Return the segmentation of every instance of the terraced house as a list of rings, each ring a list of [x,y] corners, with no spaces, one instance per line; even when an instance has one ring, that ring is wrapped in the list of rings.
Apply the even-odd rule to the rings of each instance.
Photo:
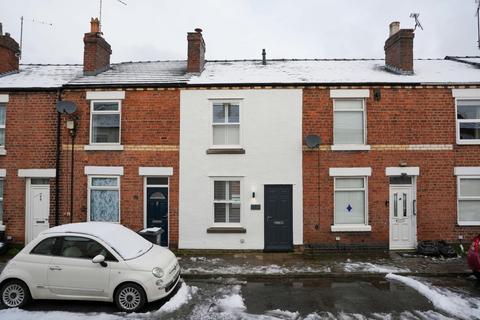
[[[440,59],[414,59],[414,31],[392,23],[385,45],[385,59],[273,59],[206,61],[206,47],[201,29],[187,34],[188,60],[109,63],[112,50],[100,31],[97,20],[92,20],[91,31],[85,34],[84,64],[76,66],[15,65],[17,48],[12,38],[2,36],[0,57],[13,61],[0,78],[0,106],[7,112],[0,127],[5,136],[4,155],[0,156],[0,166],[3,177],[3,225],[12,242],[25,242],[50,225],[75,221],[109,221],[121,223],[135,230],[155,226],[163,227],[162,244],[183,249],[224,249],[285,251],[299,249],[383,248],[388,249],[413,249],[419,240],[445,240],[453,242],[469,239],[480,231],[480,57],[448,57]],[[69,114],[57,114],[55,106],[59,100],[73,102],[77,109]]]

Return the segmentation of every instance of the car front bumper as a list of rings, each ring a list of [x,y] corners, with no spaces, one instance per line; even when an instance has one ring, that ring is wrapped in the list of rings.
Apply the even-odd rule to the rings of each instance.
[[[169,295],[174,289],[177,285],[180,279],[180,268],[179,266],[175,268],[175,272],[171,274],[171,276],[166,278],[164,283],[160,287],[154,282],[150,283],[147,290],[148,301],[150,302],[158,300],[163,298]]]

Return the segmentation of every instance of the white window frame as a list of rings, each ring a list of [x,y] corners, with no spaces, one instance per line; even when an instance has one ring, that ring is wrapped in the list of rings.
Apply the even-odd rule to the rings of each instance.
[[[331,227],[331,232],[371,232],[371,226],[369,225],[368,202],[368,176],[353,175],[349,176],[345,175],[334,176],[333,201],[333,224]],[[365,199],[364,204],[365,204],[364,213],[364,224],[336,224],[336,216],[335,212],[336,194],[337,190],[336,183],[337,179],[342,179],[349,178],[356,179],[363,178],[364,182],[364,188],[342,188],[337,191],[364,191],[364,195]]]
[[[4,138],[5,140],[3,145],[0,145],[0,156],[2,155],[6,155],[6,151],[5,147],[6,143],[6,131],[7,113],[8,101],[9,103],[8,95],[0,95],[0,104],[4,104],[5,106],[5,122],[4,124],[0,124],[0,129],[3,129],[4,131]]]
[[[243,210],[243,205],[242,201],[243,197],[243,184],[241,179],[233,177],[229,178],[218,177],[213,179],[212,188],[212,208],[211,210],[212,214],[213,226],[218,227],[235,227],[242,226],[243,216],[242,212]],[[233,203],[238,203],[240,206],[240,222],[215,222],[215,203],[224,203],[228,204]],[[240,186],[239,185],[240,193],[240,197],[239,201],[225,200],[215,200],[215,181],[228,182],[239,182]],[[229,220],[230,216],[229,215],[229,206],[226,206],[226,220]],[[226,192],[226,197],[228,194]]]
[[[88,175],[87,206],[87,221],[92,221],[91,218],[90,214],[91,208],[91,191],[94,190],[111,190],[118,191],[119,197],[118,196],[119,201],[118,208],[119,212],[118,213],[118,221],[110,221],[113,223],[120,223],[121,221],[121,180],[119,175]],[[113,178],[117,179],[117,187],[105,186],[92,186],[92,178]]]
[[[461,221],[460,218],[460,201],[464,201],[475,200],[480,201],[480,196],[461,196],[460,191],[460,181],[462,180],[473,179],[480,179],[480,175],[460,175],[458,176],[457,177],[457,224],[461,226],[480,226],[480,220],[476,221]]]
[[[333,97],[333,124],[332,129],[333,143],[330,150],[337,151],[353,151],[357,150],[362,151],[367,151],[371,149],[369,145],[367,145],[367,118],[366,101],[364,97],[354,97],[356,96],[348,97]],[[363,143],[359,144],[344,144],[335,142],[335,113],[339,112],[362,112],[363,116]],[[362,106],[361,110],[336,110],[336,101],[362,101]]]
[[[209,114],[210,120],[210,149],[237,149],[242,148],[243,141],[242,136],[242,104],[240,99],[211,99],[210,102]],[[214,130],[213,131],[214,126],[227,126],[229,125],[238,125],[239,129],[239,144],[233,145],[218,145],[214,144],[213,134]],[[239,106],[239,123],[214,123],[213,116],[213,108],[215,104],[234,104]],[[228,113],[226,117],[228,120]]]
[[[101,146],[106,147],[113,146],[111,147],[121,146],[122,130],[122,125],[121,127],[122,119],[122,100],[90,100],[90,127],[89,142],[90,146],[101,147]],[[114,115],[119,114],[119,142],[93,142],[93,114],[99,115],[97,114],[110,115]],[[94,111],[94,103],[118,103],[118,111]]]
[[[148,188],[167,188],[168,192],[167,211],[168,239],[168,243],[170,243],[170,203],[170,176],[162,175],[145,175],[143,176],[144,192],[144,228],[147,228],[147,201],[148,203],[147,194]],[[147,180],[149,179],[147,178],[166,178],[167,180],[167,184],[148,184]]]
[[[472,101],[476,100],[480,101],[480,94],[478,97],[474,97],[466,96],[465,97],[459,96],[455,98],[455,111],[456,133],[456,143],[460,145],[471,145],[480,144],[480,139],[461,139],[460,136],[460,123],[480,123],[480,118],[475,119],[477,120],[471,119],[459,119],[457,118],[458,112],[458,102],[461,101]]]

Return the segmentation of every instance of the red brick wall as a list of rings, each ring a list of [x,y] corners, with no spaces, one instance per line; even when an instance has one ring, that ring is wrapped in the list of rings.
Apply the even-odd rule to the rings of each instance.
[[[450,241],[457,241],[460,234],[467,240],[480,232],[480,227],[457,227],[456,198],[456,178],[454,174],[454,166],[479,166],[480,146],[455,146],[455,109],[451,89],[403,88],[382,88],[380,101],[373,100],[373,89],[369,90],[372,98],[366,99],[367,129],[367,142],[374,149],[374,145],[443,144],[454,145],[453,150],[434,150],[418,151],[396,150],[349,151],[305,150],[303,154],[304,198],[304,244],[332,244],[336,242],[335,237],[341,236],[340,244],[388,245],[389,237],[389,209],[385,202],[389,200],[389,180],[385,173],[385,167],[398,167],[401,162],[405,162],[410,166],[420,167],[420,175],[417,180],[417,224],[418,240],[443,239]],[[369,222],[372,227],[372,232],[360,233],[331,233],[330,228],[333,223],[333,177],[328,176],[330,167],[372,167],[372,175],[368,180],[368,202]],[[333,141],[333,101],[330,97],[329,89],[305,88],[303,100],[303,136],[316,133],[322,137],[322,145],[331,145]]]
[[[13,242],[23,242],[25,233],[25,193],[26,189],[25,178],[18,178],[18,169],[50,169],[55,168],[55,140],[56,116],[55,107],[57,92],[24,92],[18,93],[0,92],[0,94],[9,94],[9,99],[6,110],[6,136],[5,147],[7,154],[0,157],[0,168],[7,170],[7,175],[4,181],[4,223],[6,227],[6,235],[12,237]],[[50,222],[54,224],[54,201],[55,179],[50,179],[51,188]]]
[[[82,149],[75,151],[74,200],[73,221],[87,221],[87,177],[84,173],[84,166],[124,166],[124,175],[120,178],[121,212],[121,223],[135,230],[143,229],[144,209],[144,192],[143,177],[139,176],[138,167],[173,167],[174,174],[169,181],[169,221],[170,245],[176,247],[178,242],[178,191],[179,157],[178,153],[180,120],[179,115],[180,98],[178,89],[155,91],[126,91],[126,97],[122,103],[121,126],[121,141],[126,150],[122,151],[84,151],[83,146],[89,143],[90,104],[86,99],[86,91],[66,91],[62,99],[74,101],[77,105],[79,119],[76,143]],[[61,209],[63,222],[70,222],[70,217],[66,215],[70,210],[70,151],[64,150],[62,154],[62,188]],[[127,147],[140,145],[156,146],[160,145],[174,148],[173,151],[151,150],[131,150]],[[62,140],[65,145],[70,139],[67,130],[63,128]]]

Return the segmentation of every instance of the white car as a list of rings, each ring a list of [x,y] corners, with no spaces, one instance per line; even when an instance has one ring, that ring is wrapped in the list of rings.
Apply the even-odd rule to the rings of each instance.
[[[114,301],[120,310],[132,313],[142,308],[145,304],[165,297],[175,288],[180,276],[180,267],[174,254],[168,249],[152,244],[133,231],[119,224],[103,222],[86,222],[57,226],[42,232],[38,237],[23,248],[6,266],[0,275],[0,300],[3,305],[10,308],[23,307],[32,299],[88,300],[93,301]]]

